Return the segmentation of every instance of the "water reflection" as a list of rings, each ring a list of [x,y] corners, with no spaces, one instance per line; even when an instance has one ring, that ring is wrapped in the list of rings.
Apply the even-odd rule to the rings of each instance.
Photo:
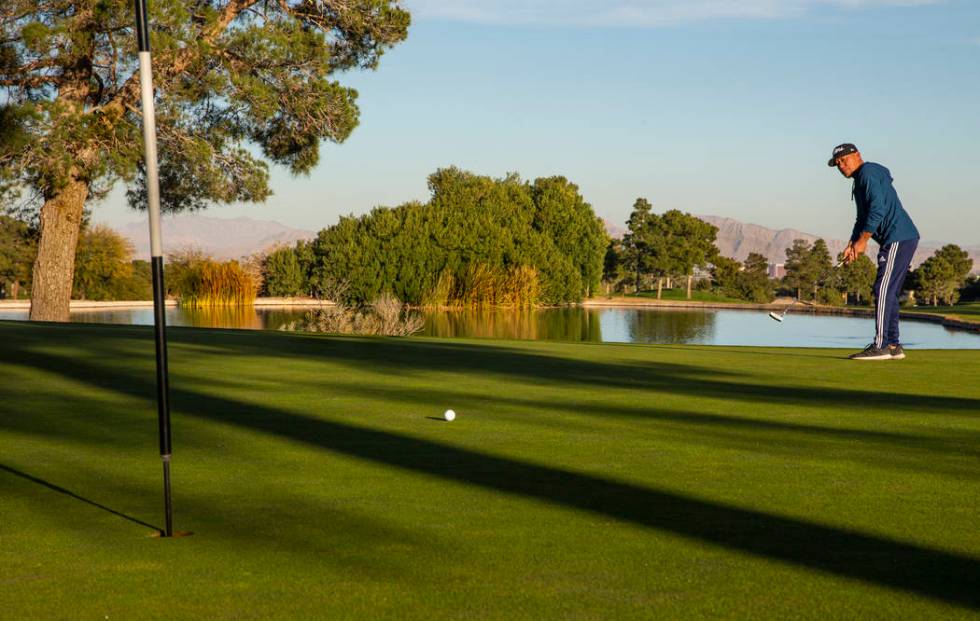
[[[551,308],[547,309],[493,309],[427,312],[423,336],[637,343],[669,343],[808,347],[863,348],[875,330],[873,319],[867,318],[790,314],[784,323],[773,322],[765,311],[628,308]],[[167,308],[168,326],[278,330],[302,318],[311,309],[302,307],[258,308],[231,307],[211,309]],[[902,321],[902,341],[912,348],[980,349],[980,334],[947,329],[938,324]],[[152,325],[152,308],[127,310],[79,311],[71,314],[72,322]],[[27,311],[0,311],[0,319],[27,320]]]
[[[711,312],[669,309],[665,312],[634,312],[629,314],[629,341],[639,343],[697,343],[710,341],[714,338],[715,313]]]
[[[482,309],[431,311],[425,313],[426,322],[422,334],[426,336],[447,337],[465,337],[530,340],[562,340],[602,342],[599,312],[576,308],[555,308],[551,309]]]
[[[166,309],[166,321],[168,326],[210,328],[254,329],[279,330],[292,322],[303,318],[310,309],[298,307],[278,308],[264,308],[231,306],[208,308],[182,308],[170,307]],[[146,308],[126,310],[88,310],[72,311],[70,318],[70,322],[85,323],[98,323],[136,325],[153,325],[153,310]],[[22,316],[4,317],[9,314],[0,312],[0,318],[27,319],[26,311]]]

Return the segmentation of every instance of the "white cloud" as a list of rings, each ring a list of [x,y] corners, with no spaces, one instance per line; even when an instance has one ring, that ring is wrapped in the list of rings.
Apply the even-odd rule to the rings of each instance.
[[[942,3],[946,0],[405,0],[407,6],[417,17],[481,23],[599,26],[623,26],[654,27],[714,19],[769,19],[799,16],[821,7],[827,7],[853,10],[878,6],[916,6]]]

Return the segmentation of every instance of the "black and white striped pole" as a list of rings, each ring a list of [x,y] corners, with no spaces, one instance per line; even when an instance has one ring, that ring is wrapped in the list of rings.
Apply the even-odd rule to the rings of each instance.
[[[155,342],[156,346],[156,375],[160,452],[163,464],[165,513],[165,537],[173,537],[173,526],[170,477],[171,441],[165,312],[165,296],[160,217],[159,187],[154,104],[146,0],[134,0],[138,43],[143,129],[145,149],[145,169],[151,244],[151,257],[154,305]]]

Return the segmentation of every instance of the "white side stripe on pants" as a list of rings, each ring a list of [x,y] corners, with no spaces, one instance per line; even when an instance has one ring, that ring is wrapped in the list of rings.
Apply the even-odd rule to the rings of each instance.
[[[899,242],[894,242],[888,253],[885,270],[879,288],[877,301],[876,318],[876,334],[875,343],[876,347],[881,348],[884,346],[885,318],[885,312],[887,301],[884,296],[887,292],[894,265],[895,257],[897,253]]]

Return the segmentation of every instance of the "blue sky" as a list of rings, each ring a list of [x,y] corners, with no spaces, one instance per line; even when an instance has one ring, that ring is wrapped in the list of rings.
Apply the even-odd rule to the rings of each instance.
[[[855,141],[867,158],[890,167],[901,197],[926,239],[980,245],[980,3],[973,0],[743,0],[408,0],[414,22],[407,41],[384,57],[378,71],[339,77],[360,91],[361,125],[345,144],[323,146],[320,166],[307,178],[294,178],[281,169],[272,172],[274,195],[263,205],[213,207],[207,215],[230,217],[244,215],[315,230],[336,222],[339,216],[428,197],[426,176],[448,164],[497,177],[514,170],[526,178],[560,174],[577,183],[597,214],[619,224],[626,220],[635,197],[647,197],[658,211],[675,208],[698,214],[722,215],[775,228],[794,228],[830,237],[846,237],[854,220],[849,183],[825,163],[836,142]],[[119,225],[140,218],[124,207],[121,190],[96,209],[95,219]]]

